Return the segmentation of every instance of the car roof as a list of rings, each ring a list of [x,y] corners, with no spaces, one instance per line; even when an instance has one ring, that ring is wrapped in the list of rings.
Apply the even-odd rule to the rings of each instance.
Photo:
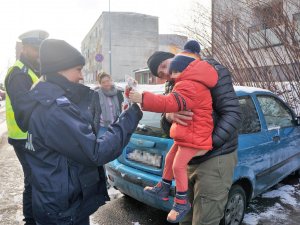
[[[255,87],[241,86],[234,86],[234,89],[238,96],[239,95],[249,94],[258,93],[272,93],[272,92],[266,89],[259,88]]]

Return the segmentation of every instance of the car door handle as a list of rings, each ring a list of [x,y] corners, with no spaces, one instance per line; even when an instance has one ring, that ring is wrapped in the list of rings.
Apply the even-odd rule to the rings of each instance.
[[[272,139],[273,141],[277,143],[278,142],[280,141],[280,136],[276,135],[277,136],[273,136]]]

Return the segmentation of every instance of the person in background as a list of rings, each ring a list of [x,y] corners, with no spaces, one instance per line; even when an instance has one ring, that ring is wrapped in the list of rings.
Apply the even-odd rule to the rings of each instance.
[[[216,86],[211,90],[213,105],[214,128],[212,137],[213,141],[213,149],[203,156],[195,156],[189,163],[188,169],[189,189],[189,199],[192,204],[192,208],[179,225],[203,224],[210,225],[219,225],[220,221],[224,215],[225,206],[227,201],[229,191],[232,184],[233,173],[237,160],[238,134],[238,130],[241,119],[241,112],[237,96],[233,87],[230,71],[225,67],[213,59],[203,59],[213,66],[218,74],[218,81]],[[149,58],[147,62],[149,69],[153,75],[168,80],[166,87],[166,93],[170,93],[175,83],[171,81],[169,70],[170,64],[174,55],[171,53],[159,51],[153,53]],[[175,113],[167,113],[162,116],[161,126],[165,132],[169,135],[171,124],[175,122],[186,126],[193,118],[193,112],[185,111]]]
[[[16,61],[12,67],[10,67],[5,78],[5,86],[7,94],[6,99],[6,119],[8,131],[8,143],[12,145],[20,163],[21,163],[24,175],[23,209],[23,213],[25,225],[29,225],[36,224],[32,212],[32,198],[31,200],[32,191],[30,179],[31,175],[30,166],[29,168],[28,162],[25,157],[25,145],[27,137],[27,131],[21,129],[16,121],[25,119],[23,114],[19,109],[25,107],[26,111],[28,97],[27,95],[33,83],[37,82],[40,76],[39,69],[39,47],[42,41],[50,35],[46,31],[40,30],[31,30],[20,35],[19,38],[22,42],[22,48],[20,58]]]
[[[101,136],[108,128],[108,126],[116,120],[120,114],[122,110],[122,104],[124,100],[123,94],[122,94],[121,90],[118,90],[113,83],[112,76],[104,72],[98,74],[98,80],[100,88],[99,87],[96,91],[98,92],[100,105],[100,113],[96,113],[100,115],[100,128],[98,132],[98,136]]]
[[[29,94],[30,98],[30,110],[23,111],[29,119],[22,122],[22,127],[27,128],[28,134],[26,145],[27,152],[25,156],[29,163],[32,173],[32,199],[34,216],[38,225],[88,225],[90,215],[94,212],[109,199],[105,183],[104,173],[100,174],[97,168],[116,158],[122,153],[122,149],[126,146],[139,121],[142,117],[142,113],[139,107],[135,104],[119,116],[118,120],[113,123],[105,134],[97,138],[92,128],[93,118],[89,109],[84,102],[89,93],[89,88],[77,82],[83,78],[81,71],[86,61],[80,52],[63,40],[47,39],[41,44],[40,51],[41,79],[32,89]]]

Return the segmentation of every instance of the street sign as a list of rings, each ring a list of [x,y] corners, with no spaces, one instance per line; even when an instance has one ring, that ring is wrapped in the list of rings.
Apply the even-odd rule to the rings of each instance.
[[[96,54],[95,56],[95,60],[98,62],[102,62],[104,58],[104,56],[103,55],[99,53],[100,54]]]

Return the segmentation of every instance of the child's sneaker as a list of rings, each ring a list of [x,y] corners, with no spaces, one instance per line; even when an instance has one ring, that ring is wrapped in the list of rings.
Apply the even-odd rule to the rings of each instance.
[[[186,194],[183,198],[182,196],[178,197],[176,194],[176,198],[174,200],[174,204],[171,211],[169,213],[167,217],[167,221],[171,223],[179,223],[186,215],[190,210],[191,209],[191,205],[188,200]]]
[[[169,199],[169,195],[171,184],[169,184],[165,182],[161,181],[156,186],[152,187],[146,186],[144,189],[144,193],[151,196],[159,199],[164,201],[168,201]]]

